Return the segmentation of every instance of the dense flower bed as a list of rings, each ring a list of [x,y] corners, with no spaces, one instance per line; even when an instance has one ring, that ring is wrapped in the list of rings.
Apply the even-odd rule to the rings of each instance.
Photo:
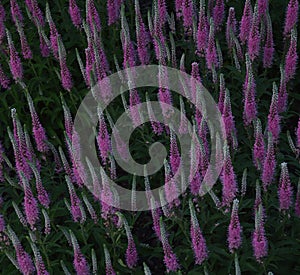
[[[1,274],[161,274],[169,273],[180,274],[300,274],[300,164],[299,72],[297,68],[298,21],[299,5],[298,0],[267,0],[247,1],[201,0],[149,1],[117,0],[97,1],[55,0],[48,3],[35,0],[5,0],[0,3],[0,267]],[[192,75],[192,81],[180,87],[187,97],[180,96],[168,88],[168,76],[165,71],[160,79],[167,87],[133,88],[112,101],[106,110],[97,109],[98,123],[95,142],[99,162],[104,169],[101,173],[87,159],[77,158],[81,149],[80,136],[74,125],[74,118],[83,99],[98,82],[104,83],[109,91],[108,76],[120,70],[155,64],[174,68]],[[165,145],[167,156],[158,172],[150,176],[133,175],[123,169],[116,162],[112,147],[112,129],[119,116],[127,111],[135,128],[130,141],[129,151],[136,162],[145,164],[150,160],[149,149],[153,143],[158,141]],[[203,195],[201,191],[206,185],[204,178],[212,172],[209,165],[212,152],[211,130],[204,114],[189,102],[198,99],[197,83],[201,83],[215,100],[223,122],[225,143],[216,150],[216,158],[223,159],[220,176],[212,189]],[[147,102],[149,116],[155,119],[149,104],[151,100],[160,102],[162,115],[167,120],[171,107],[177,108],[181,113],[179,129],[181,133],[195,133],[199,145],[183,152],[171,124],[154,121],[140,125],[141,115],[134,107],[143,102]],[[146,190],[149,211],[127,211],[122,209],[117,192],[109,183],[108,178],[132,192],[131,207],[135,208],[137,191]],[[184,153],[191,159],[190,172],[186,179],[187,189],[179,195],[180,180],[174,177],[181,166]],[[126,160],[128,152],[122,136],[118,136],[117,149]],[[165,195],[156,200],[149,190],[164,185]],[[92,94],[101,101],[109,100],[110,94]],[[131,83],[133,75],[121,75],[124,83]]]

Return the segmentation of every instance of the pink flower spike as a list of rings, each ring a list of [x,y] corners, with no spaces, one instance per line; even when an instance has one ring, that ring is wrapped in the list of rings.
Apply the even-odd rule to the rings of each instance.
[[[291,183],[287,166],[287,163],[282,163],[281,166],[281,172],[280,176],[278,193],[279,199],[279,207],[280,211],[285,211],[289,210],[290,206],[291,206],[293,193]]]
[[[233,203],[231,218],[228,230],[228,239],[227,237],[229,250],[232,254],[233,253],[240,247],[242,243],[241,234],[242,230],[239,219],[238,214],[238,206],[239,202],[236,198]]]
[[[299,5],[298,0],[290,0],[287,8],[286,15],[284,31],[284,36],[287,36],[291,31],[296,24],[298,20],[298,13]]]

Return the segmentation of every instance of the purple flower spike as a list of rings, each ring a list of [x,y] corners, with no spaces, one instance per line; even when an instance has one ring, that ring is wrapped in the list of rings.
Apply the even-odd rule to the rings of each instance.
[[[240,32],[239,37],[243,45],[248,39],[252,23],[252,19],[253,13],[251,4],[251,0],[246,0],[245,4],[242,18],[240,24]]]
[[[229,91],[226,89],[225,95],[224,106],[222,114],[222,118],[224,122],[226,134],[227,142],[231,145],[232,145],[235,150],[237,148],[236,137],[236,129],[233,115],[232,113],[231,104]]]
[[[238,206],[239,202],[236,198],[233,203],[231,218],[228,230],[228,239],[227,237],[229,250],[232,254],[233,253],[241,246],[242,242],[241,234],[242,230],[239,219],[238,214]]]
[[[220,30],[222,24],[224,19],[225,11],[224,0],[216,0],[216,3],[214,8],[213,9],[213,23],[214,21],[216,31]]]
[[[165,0],[157,0],[158,8],[159,20],[161,25],[162,25],[166,22],[167,18],[167,9]]]
[[[9,87],[10,81],[6,74],[4,72],[0,64],[0,84],[2,88],[7,89]]]
[[[137,45],[137,49],[139,58],[142,65],[147,65],[149,62],[149,58],[150,58],[147,47],[148,43],[150,39],[149,34],[143,21],[141,14],[138,0],[135,0],[135,4],[136,22],[136,29]]]
[[[274,178],[275,168],[276,166],[275,151],[274,147],[272,134],[269,132],[268,141],[268,147],[264,162],[263,166],[262,177],[263,186],[265,191],[267,190],[268,184],[269,186],[272,182]]]
[[[287,163],[282,163],[281,166],[281,172],[280,176],[278,194],[279,198],[279,202],[280,206],[279,207],[280,211],[284,210],[285,211],[289,210],[290,207],[292,203],[292,199],[293,193],[291,185],[291,183],[287,166]]]
[[[41,36],[43,35],[39,33],[40,46],[41,54],[44,57],[48,57],[50,54],[50,47],[46,42],[43,36]]]
[[[28,94],[27,93],[27,98],[31,116],[32,119],[33,131],[34,136],[38,151],[45,153],[48,152],[49,148],[47,144],[47,139],[45,131],[43,127],[40,122],[39,118],[36,112],[31,96]]]
[[[260,41],[261,39],[259,29],[259,23],[260,23],[257,5],[256,4],[254,11],[251,27],[248,40],[248,53],[251,60],[252,61],[259,55],[260,47]]]
[[[127,221],[124,216],[120,213],[116,213],[123,224],[125,229],[128,242],[128,246],[126,252],[126,260],[127,266],[130,268],[134,268],[132,267],[136,266],[138,258],[136,247],[134,242],[132,234]]]
[[[208,257],[206,242],[203,236],[197,219],[195,210],[192,202],[190,199],[189,203],[191,219],[190,231],[192,243],[192,248],[194,252],[195,262],[196,264],[201,265]]]
[[[216,47],[215,38],[215,34],[214,23],[212,19],[210,21],[210,29],[209,33],[208,44],[206,48],[206,60],[207,66],[209,70],[213,70],[214,68],[218,67],[218,63]]]
[[[11,13],[12,17],[13,20],[16,25],[17,21],[22,25],[23,20],[23,16],[18,4],[16,1],[17,0],[10,0]]]
[[[263,218],[262,207],[260,204],[259,210],[256,212],[255,217],[255,229],[253,233],[252,240],[252,245],[255,257],[258,262],[261,263],[263,257],[267,256],[268,250],[268,243],[265,234],[264,223]]]
[[[266,14],[268,7],[268,1],[270,0],[258,0],[258,14],[260,18],[264,16]]]
[[[3,182],[4,181],[3,170],[3,164],[4,160],[3,156],[4,152],[4,149],[0,140],[0,182]]]
[[[176,139],[176,137],[175,133],[171,130],[170,135],[170,164],[171,166],[172,174],[175,175],[180,165],[180,156]]]
[[[95,27],[97,31],[101,31],[101,23],[100,18],[95,6],[94,0],[87,0],[87,12],[86,10],[87,18],[87,22],[93,34],[94,29]]]
[[[82,18],[81,16],[79,7],[77,5],[76,0],[69,0],[69,12],[72,22],[76,28],[80,29],[82,22]]]
[[[22,79],[23,75],[23,69],[22,64],[17,51],[16,50],[10,34],[8,30],[7,32],[7,36],[8,42],[9,47],[10,59],[9,63],[11,72],[14,79],[15,80],[17,81]]]
[[[161,217],[160,221],[161,239],[162,244],[164,252],[164,262],[166,266],[168,274],[171,271],[177,271],[180,267],[176,256],[171,247],[167,238],[167,233],[165,229],[165,226]]]
[[[28,181],[25,177],[24,174],[21,174],[21,179],[23,186],[25,195],[24,196],[24,207],[27,221],[29,224],[31,228],[31,230],[35,231],[36,229],[36,224],[39,219],[39,210],[37,201],[33,195],[32,192],[31,188]]]
[[[194,16],[193,9],[193,1],[191,0],[183,0],[182,7],[183,20],[183,24],[186,30],[188,31],[192,29],[193,25],[193,14]]]
[[[237,191],[237,187],[236,176],[234,172],[230,155],[229,148],[227,144],[225,144],[224,147],[224,159],[225,161],[221,176],[222,184],[223,184],[222,193],[222,202],[224,206],[229,206],[234,199],[236,195]]]
[[[278,90],[276,85],[274,81],[273,86],[273,92],[272,101],[270,107],[268,118],[268,130],[272,135],[274,143],[277,143],[278,141],[280,130],[280,117],[278,113]]]
[[[197,31],[197,50],[199,55],[202,56],[204,55],[206,49],[208,37],[208,26],[207,19],[205,13],[205,8],[203,4],[201,7],[200,5],[199,18],[199,19]]]
[[[291,35],[290,46],[285,59],[285,78],[287,82],[294,77],[296,70],[297,62],[298,58],[297,49],[297,34],[295,30],[292,30]]]
[[[110,255],[105,245],[104,246],[105,262],[106,267],[105,271],[106,269],[106,275],[114,275],[116,274],[112,266],[111,259]]]
[[[80,249],[79,245],[76,238],[74,234],[70,230],[71,239],[74,253],[74,257],[73,264],[77,274],[80,275],[88,275],[90,274],[89,269],[89,267],[86,259],[82,253]]]
[[[299,5],[298,0],[290,0],[287,8],[286,15],[284,31],[284,35],[287,36],[291,31],[296,24],[298,20],[298,13]]]
[[[295,205],[295,213],[297,217],[300,217],[300,182],[299,180],[297,191]]]
[[[119,19],[120,13],[121,3],[122,5],[123,0],[109,0],[107,1],[108,19],[108,25],[110,25],[114,23]]]
[[[72,216],[74,222],[78,222],[81,221],[82,217],[81,204],[81,202],[75,191],[73,184],[71,182],[69,177],[67,176],[65,176],[68,187],[71,203],[71,209],[70,209]]]
[[[59,52],[58,45],[58,39],[59,35],[57,29],[53,20],[50,12],[49,5],[47,5],[46,8],[46,14],[47,20],[49,24],[50,30],[50,39],[52,51],[55,58],[58,59],[59,55],[58,57]]]
[[[141,119],[139,109],[137,105],[141,103],[140,97],[137,90],[136,89],[132,89],[131,91],[130,89],[129,96],[130,105],[129,107],[131,118],[133,122],[133,123],[136,127],[140,125],[141,121]]]
[[[103,164],[105,165],[109,156],[109,154],[111,150],[111,143],[109,134],[107,128],[103,112],[99,109],[98,111],[99,123],[99,131],[97,139],[98,146],[100,153],[101,159]]]
[[[5,221],[2,215],[0,213],[0,233],[5,231],[5,230],[6,224],[5,226]]]
[[[266,40],[264,48],[263,64],[264,68],[268,68],[271,67],[273,59],[274,51],[273,35],[272,24],[271,19],[269,13],[267,16],[267,29]]]

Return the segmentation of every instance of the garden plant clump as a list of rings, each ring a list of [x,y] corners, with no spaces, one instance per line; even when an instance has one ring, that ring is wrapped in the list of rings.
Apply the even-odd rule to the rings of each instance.
[[[171,0],[81,0],[54,0],[49,2],[34,0],[5,0],[0,3],[0,274],[191,274],[300,274],[300,85],[298,63],[298,28],[299,0]],[[126,139],[123,129],[131,129],[130,138]],[[121,130],[117,121],[124,114]],[[144,74],[144,83],[138,79]]]

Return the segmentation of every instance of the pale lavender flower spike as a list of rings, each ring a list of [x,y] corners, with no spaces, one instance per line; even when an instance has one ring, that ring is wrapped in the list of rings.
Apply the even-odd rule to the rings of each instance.
[[[291,36],[289,49],[286,55],[285,62],[285,77],[286,81],[289,81],[291,79],[293,79],[296,71],[297,62],[298,58],[297,49],[297,33],[295,29],[293,29],[291,33]]]
[[[194,253],[195,261],[196,264],[201,265],[208,257],[208,253],[206,243],[199,225],[198,220],[196,216],[196,212],[194,208],[194,206],[191,199],[189,201],[190,214],[191,216],[190,231],[192,243],[192,248]]]
[[[273,84],[273,94],[271,103],[269,111],[268,120],[268,131],[272,133],[272,135],[274,143],[277,143],[278,141],[280,130],[280,117],[278,113],[278,91],[275,81]]]
[[[291,181],[289,175],[288,169],[287,166],[287,162],[286,164],[285,162],[281,164],[281,172],[280,176],[278,193],[279,199],[279,207],[280,211],[288,211],[292,203],[293,189],[292,191]]]
[[[275,153],[273,138],[271,133],[269,131],[268,136],[268,147],[267,151],[263,165],[262,175],[262,179],[264,190],[266,191],[268,186],[271,184],[274,178],[276,164]]]
[[[255,229],[253,233],[252,240],[252,244],[254,255],[256,259],[258,262],[262,262],[262,257],[263,259],[266,255],[267,257],[268,249],[268,242],[265,233],[263,217],[263,212],[262,207],[260,204],[258,211],[256,211],[255,218]]]

